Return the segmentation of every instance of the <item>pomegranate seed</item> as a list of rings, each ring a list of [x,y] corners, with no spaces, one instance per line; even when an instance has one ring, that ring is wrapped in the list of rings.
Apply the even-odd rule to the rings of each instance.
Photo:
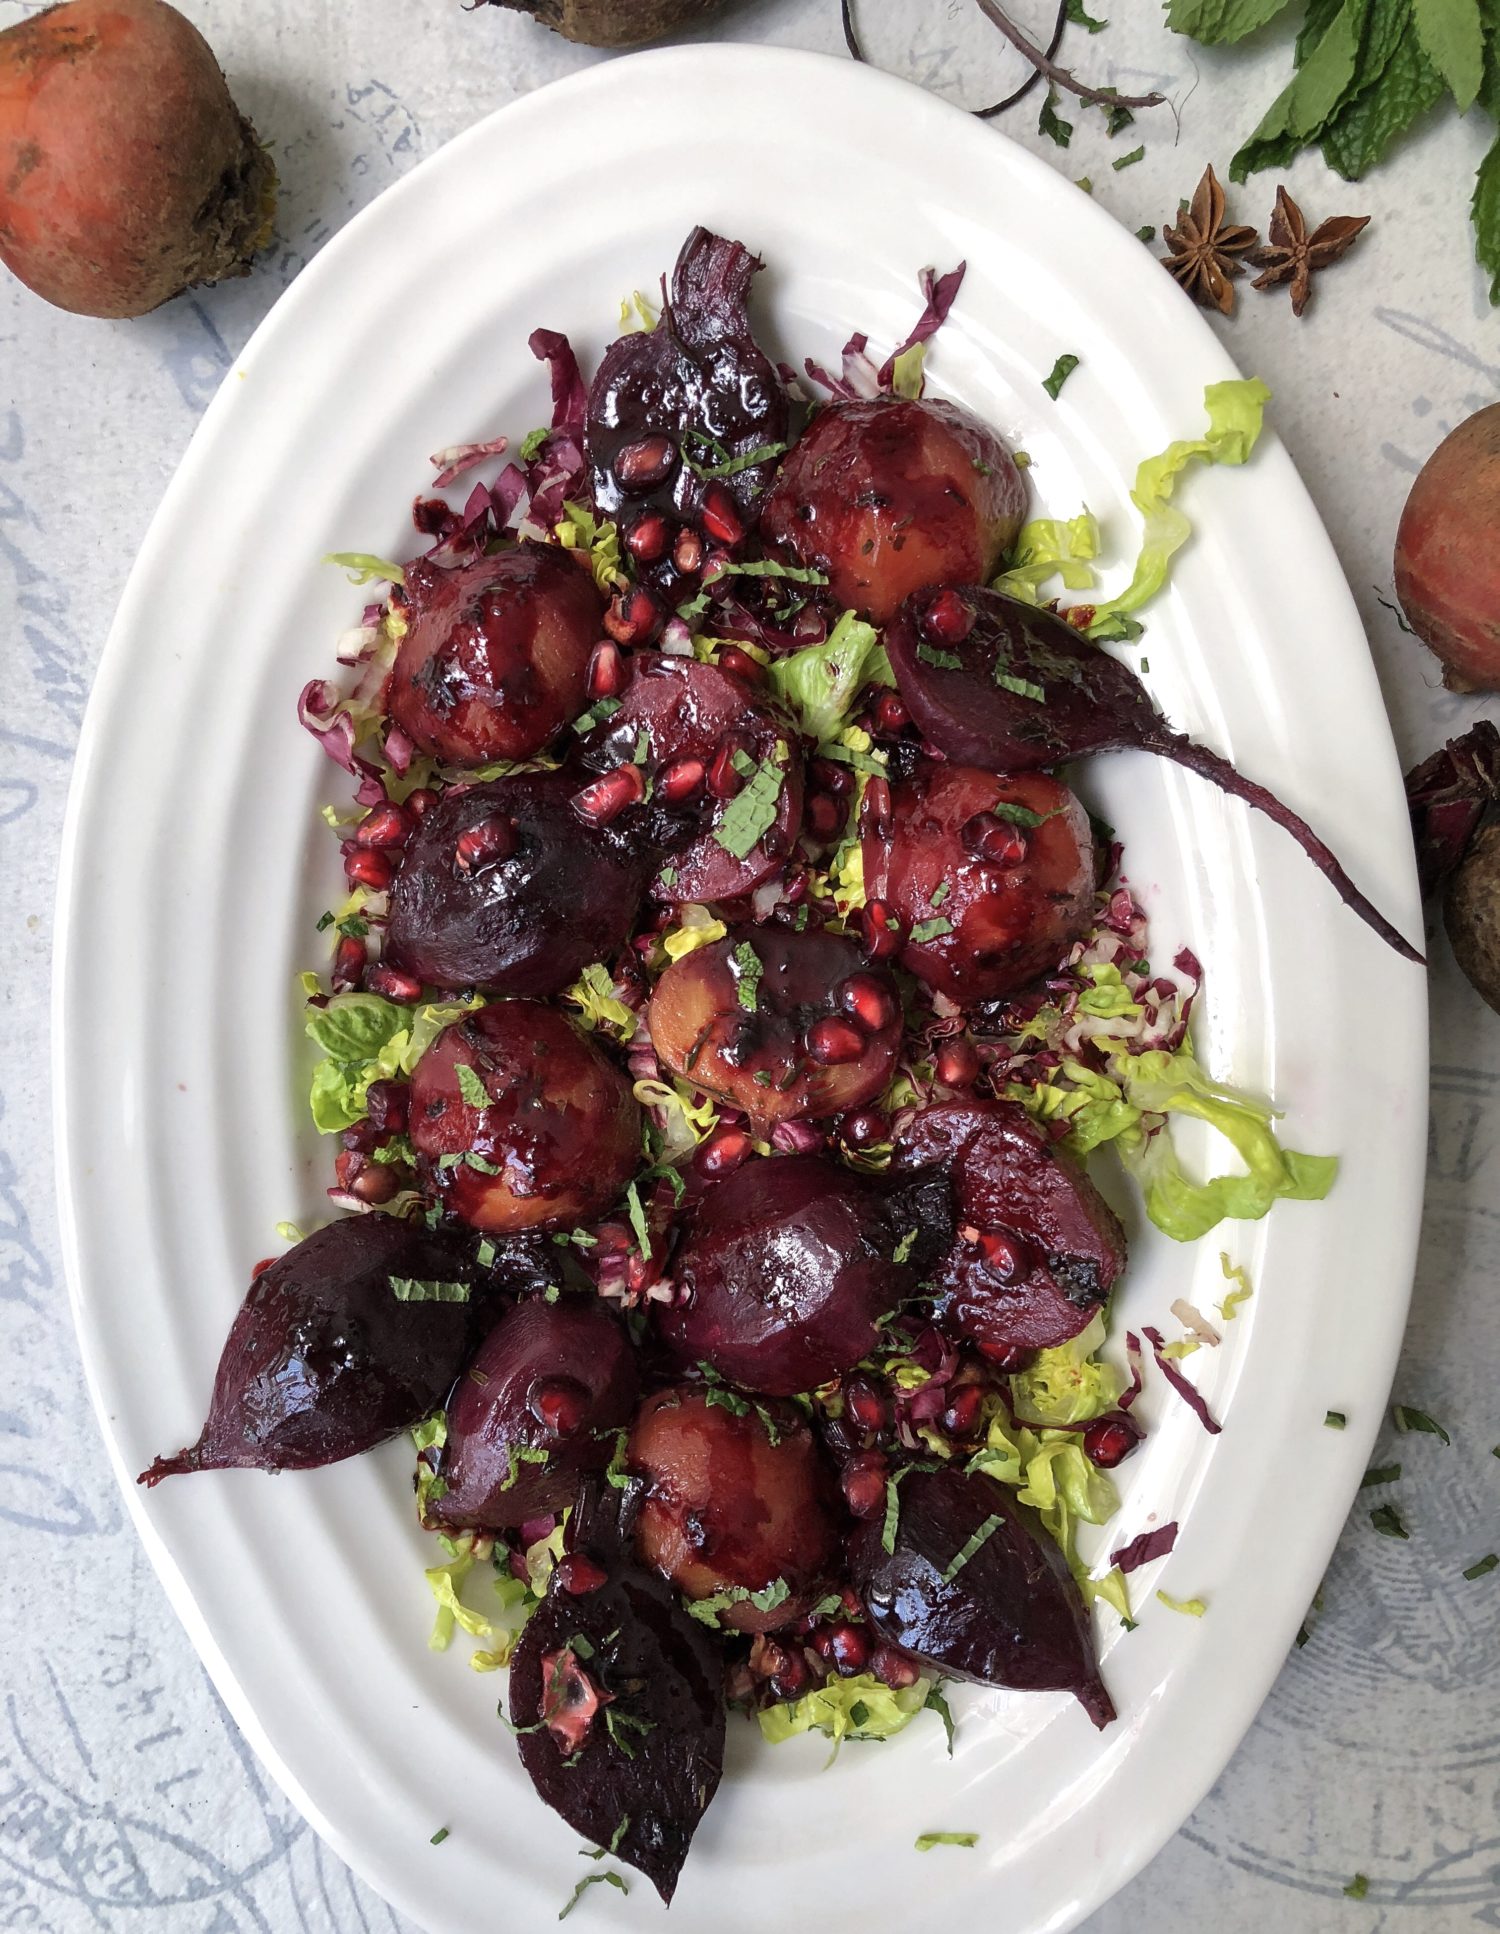
[[[829,1640],[829,1656],[839,1674],[845,1677],[851,1677],[865,1670],[869,1662],[871,1647],[869,1636],[864,1629],[849,1623],[840,1623],[833,1628]]]
[[[811,763],[810,776],[816,788],[840,798],[847,796],[853,784],[853,774],[850,769],[828,759],[818,758]]]
[[[421,1000],[423,984],[420,979],[383,963],[377,963],[367,969],[364,980],[366,990],[398,1003],[413,1004]]]
[[[1101,1469],[1113,1469],[1135,1450],[1143,1434],[1131,1419],[1122,1413],[1114,1413],[1095,1419],[1083,1433],[1083,1448],[1087,1456]]]
[[[555,1437],[565,1437],[575,1435],[587,1419],[589,1408],[589,1392],[574,1379],[563,1376],[541,1380],[532,1387],[528,1399],[528,1407],[532,1415],[548,1433]]]
[[[861,934],[866,955],[873,960],[892,959],[901,949],[901,936],[892,924],[888,908],[883,901],[875,900],[867,903],[860,915]]]
[[[868,781],[861,801],[859,818],[861,832],[884,838],[889,836],[892,817],[891,793],[888,781],[872,776]]]
[[[410,1090],[408,1083],[385,1079],[380,1079],[370,1083],[366,1096],[367,1117],[372,1126],[381,1134],[399,1134],[405,1132],[408,1123]]]
[[[878,1033],[889,1027],[899,1018],[900,1010],[894,991],[884,980],[867,973],[857,973],[850,976],[835,989],[835,999],[844,1012],[869,1034]]]
[[[643,586],[637,586],[615,596],[603,619],[605,630],[617,644],[631,647],[646,645],[657,635],[664,618],[662,607],[651,591]]]
[[[886,691],[877,698],[872,708],[873,717],[878,730],[890,734],[900,733],[910,722],[910,714],[905,704],[898,694]]]
[[[334,956],[331,978],[334,992],[351,991],[360,985],[369,952],[363,940],[347,936],[340,938]]]
[[[941,1417],[941,1427],[947,1435],[960,1438],[969,1436],[977,1427],[983,1407],[984,1393],[982,1386],[975,1382],[959,1386],[951,1391],[949,1401]]]
[[[645,779],[641,768],[632,763],[617,767],[574,795],[570,801],[576,813],[588,823],[601,826],[609,823],[623,811],[642,800],[645,793]]]
[[[940,591],[931,599],[920,621],[923,632],[930,638],[941,643],[951,645],[961,643],[969,635],[975,620],[974,610],[955,590],[948,588]]]
[[[729,735],[718,747],[708,771],[707,782],[709,791],[714,797],[727,800],[734,797],[741,789],[744,780],[734,764],[736,754],[745,751],[735,736]]]
[[[357,848],[346,855],[344,862],[346,876],[352,883],[364,886],[374,892],[383,892],[389,888],[394,877],[394,866],[385,853],[372,849]]]
[[[868,1432],[877,1434],[888,1426],[890,1419],[889,1404],[886,1397],[868,1377],[856,1376],[846,1381],[843,1391],[845,1410],[861,1428]]]
[[[764,684],[766,676],[765,669],[751,654],[731,642],[722,647],[717,658],[720,669],[733,675],[750,684]]]
[[[613,466],[618,481],[626,490],[639,491],[648,490],[666,479],[677,462],[677,449],[669,437],[659,434],[646,436],[622,447],[615,456]]]
[[[799,1654],[787,1654],[784,1665],[773,1676],[768,1683],[777,1701],[795,1700],[806,1690],[810,1674],[806,1661]]]
[[[815,1023],[806,1031],[805,1044],[810,1058],[824,1066],[843,1065],[860,1059],[865,1050],[865,1041],[861,1030],[848,1020],[837,1016],[828,1016]]]
[[[596,644],[590,657],[587,676],[587,692],[591,699],[617,697],[623,689],[626,679],[625,661],[619,648],[612,640],[606,639]]]
[[[627,549],[639,561],[648,563],[657,561],[666,555],[672,541],[672,529],[665,516],[655,510],[645,512],[630,526],[625,539]]]
[[[934,1069],[936,1081],[945,1087],[960,1088],[971,1086],[979,1075],[981,1066],[978,1054],[971,1042],[965,1037],[961,1036],[943,1042],[935,1054]]]
[[[455,871],[465,875],[482,871],[511,857],[516,850],[517,838],[514,823],[500,815],[493,815],[478,822],[461,833],[455,844],[453,864]]]
[[[430,807],[437,802],[439,795],[433,788],[415,788],[407,797],[404,803],[407,810],[415,819],[420,820]]]
[[[920,1674],[920,1669],[916,1662],[893,1647],[883,1644],[877,1646],[871,1658],[870,1669],[881,1682],[893,1690],[903,1690],[915,1684]]]
[[[672,761],[658,773],[656,780],[656,796],[668,803],[676,803],[692,797],[703,788],[706,778],[706,768],[702,760],[686,756]]]
[[[744,535],[744,523],[732,494],[721,484],[713,484],[705,492],[700,512],[704,528],[710,537],[720,543],[731,546],[740,542]]]
[[[841,1481],[846,1503],[852,1515],[859,1519],[870,1519],[885,1510],[888,1469],[886,1459],[876,1451],[852,1459],[844,1468]]]
[[[252,1283],[269,1269],[278,1258],[268,1257],[260,1260],[252,1266],[251,1275]]]
[[[825,793],[817,793],[807,800],[805,811],[805,828],[814,840],[827,844],[837,837],[844,820],[844,812],[837,800]]]
[[[841,1139],[847,1147],[860,1150],[876,1146],[889,1140],[891,1129],[889,1118],[878,1110],[863,1110],[844,1116],[840,1129]]]
[[[978,1243],[983,1268],[1002,1283],[1011,1283],[1030,1271],[1031,1259],[1026,1245],[1014,1236],[996,1231],[980,1232]]]
[[[608,1573],[602,1565],[584,1553],[574,1552],[564,1556],[555,1566],[555,1576],[558,1587],[571,1595],[581,1596],[600,1588],[608,1582]]]
[[[413,817],[401,806],[388,801],[385,805],[374,808],[357,827],[354,838],[357,845],[363,848],[402,848],[406,843],[415,827]]]
[[[702,1175],[710,1177],[724,1176],[737,1168],[753,1153],[752,1138],[743,1130],[721,1128],[701,1145],[696,1154],[695,1166]]]
[[[673,548],[673,563],[676,570],[684,576],[695,576],[703,569],[704,547],[700,534],[685,526],[679,532]]]
[[[349,1126],[340,1132],[340,1144],[343,1150],[370,1155],[382,1140],[381,1131],[367,1118]]]
[[[981,812],[970,817],[961,830],[961,838],[966,850],[987,861],[1002,866],[1015,866],[1024,861],[1028,850],[1028,842],[1022,829],[992,812]]]
[[[374,1205],[389,1201],[398,1191],[402,1182],[392,1166],[368,1162],[364,1156],[344,1154],[335,1159],[335,1173],[341,1187],[361,1201]]]

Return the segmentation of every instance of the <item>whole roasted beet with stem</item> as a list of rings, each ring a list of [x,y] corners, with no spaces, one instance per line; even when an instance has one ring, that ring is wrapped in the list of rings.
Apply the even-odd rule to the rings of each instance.
[[[392,887],[385,948],[386,961],[433,987],[539,997],[558,993],[593,961],[610,959],[626,942],[636,919],[651,861],[645,851],[620,828],[583,825],[570,805],[580,782],[575,772],[520,773],[484,784],[448,789],[424,814],[406,848]]]
[[[607,1056],[560,1012],[535,1002],[516,1000],[487,1005],[443,1029],[415,1066],[411,1086],[409,1133],[428,1187],[471,1227],[498,1233],[584,1222],[612,1205],[640,1163],[642,1123],[629,1081]]]
[[[992,771],[922,759],[907,778],[891,785],[889,817],[867,814],[861,843],[867,899],[880,905],[901,934],[899,963],[949,999],[964,1006],[1012,993],[1055,966],[1093,921],[1095,871],[1092,833],[1083,806],[1061,782],[1040,772],[1001,777]]]
[[[1402,957],[1420,963],[1419,955],[1355,887],[1329,848],[1301,818],[1219,755],[1172,730],[1134,673],[1055,614],[994,591],[971,587],[918,592],[886,630],[885,641],[901,695],[925,740],[946,757],[1010,774],[1042,770],[1097,752],[1136,748],[1171,759],[1261,811],[1292,835],[1345,902]]]
[[[1054,1348],[1081,1333],[1104,1302],[1127,1261],[1124,1230],[1103,1197],[1077,1164],[1057,1150],[1017,1102],[955,1102],[923,1108],[897,1125],[891,1166],[894,1174],[946,1172],[952,1182],[957,1233],[949,1251],[928,1273],[940,1297],[936,1319],[945,1330],[973,1341],[983,1352],[1005,1363],[1021,1351]]]
[[[507,1310],[485,1339],[448,1399],[446,1444],[429,1509],[432,1519],[453,1528],[501,1530],[561,1511],[573,1499],[581,1471],[602,1468],[610,1461],[617,1431],[629,1421],[639,1392],[636,1356],[618,1321],[594,1294],[526,1300]]]
[[[895,983],[883,969],[869,967],[854,941],[829,932],[742,927],[672,964],[656,983],[647,1017],[653,1045],[662,1064],[695,1086],[747,1113],[755,1133],[765,1139],[780,1120],[824,1117],[858,1107],[884,1091],[894,1070],[902,1036],[902,1007]]]
[[[943,1178],[914,1177],[896,1190],[814,1155],[792,1155],[749,1162],[704,1193],[673,1264],[673,1276],[682,1300],[656,1309],[659,1331],[681,1362],[706,1364],[744,1390],[787,1396],[813,1389],[869,1355],[879,1341],[879,1324],[916,1292],[930,1260],[948,1247],[952,1228],[948,1186]]]
[[[897,1518],[889,1539],[884,1518],[862,1523],[850,1545],[851,1575],[873,1626],[885,1640],[940,1672],[992,1686],[1024,1691],[1065,1690],[1074,1693],[1097,1728],[1107,1726],[1117,1715],[1099,1673],[1088,1615],[1061,1549],[1005,1486],[983,1472],[912,1466],[897,1479]]]
[[[835,400],[816,415],[788,456],[761,518],[765,539],[790,551],[799,565],[826,573],[833,598],[879,625],[888,622],[908,595],[928,587],[976,583],[993,576],[1022,526],[1027,494],[1021,472],[1001,439],[975,416],[948,401],[887,396],[868,400]]]
[[[196,1445],[155,1461],[139,1481],[151,1487],[168,1475],[223,1468],[306,1469],[349,1458],[414,1425],[440,1404],[467,1356],[486,1307],[471,1244],[377,1212],[336,1221],[307,1237],[256,1276],[230,1329],[216,1375],[208,1419]]]
[[[834,1482],[806,1420],[792,1405],[753,1405],[726,1387],[681,1386],[657,1393],[642,1408],[630,1433],[626,1469],[646,1480],[635,1531],[636,1551],[723,1628],[749,1632],[776,1630],[805,1615],[827,1587],[837,1554]]]
[[[523,544],[446,569],[423,558],[408,563],[398,597],[407,623],[385,693],[389,715],[419,750],[458,767],[481,766],[496,760],[524,760],[538,752],[583,709],[590,656],[600,637],[605,605],[586,563],[555,547]]]
[[[591,1844],[602,1847],[645,1873],[668,1903],[694,1833],[716,1790],[722,1772],[725,1720],[720,1649],[705,1627],[686,1612],[668,1580],[635,1560],[630,1535],[637,1493],[585,1478],[567,1526],[565,1562],[554,1570],[545,1600],[526,1623],[513,1654],[507,1695],[520,1758],[541,1799]]]

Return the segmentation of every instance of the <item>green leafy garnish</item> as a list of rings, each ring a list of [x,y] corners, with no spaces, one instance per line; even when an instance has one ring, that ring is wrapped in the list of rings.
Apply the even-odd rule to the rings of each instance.
[[[1000,1514],[993,1514],[984,1521],[955,1555],[941,1575],[942,1582],[949,1584],[973,1558],[1005,1520]]]
[[[386,582],[399,585],[404,583],[404,567],[372,554],[347,552],[325,554],[323,562],[344,568],[352,584],[362,586],[374,582]]]
[[[442,1827],[431,1836],[429,1844],[433,1846],[441,1845],[449,1836],[450,1830],[446,1827]]]
[[[1200,1598],[1178,1599],[1159,1589],[1154,1596],[1168,1608],[1179,1613],[1198,1618],[1204,1617],[1207,1607],[1206,1602]]]
[[[1462,1574],[1465,1580],[1474,1581],[1490,1573],[1500,1566],[1500,1556],[1491,1553],[1464,1570]]]
[[[952,924],[946,917],[940,916],[914,924],[910,933],[910,940],[917,945],[943,936],[953,931]]]
[[[915,1841],[915,1850],[925,1852],[937,1847],[949,1845],[971,1848],[977,1844],[980,1835],[974,1832],[930,1831],[919,1834]]]
[[[1375,1530],[1383,1536],[1405,1541],[1409,1539],[1409,1534],[1394,1505],[1384,1504],[1373,1510],[1370,1515],[1370,1520]]]
[[[873,680],[890,684],[891,676],[878,631],[849,610],[840,617],[825,641],[773,659],[767,669],[771,688],[794,710],[803,733],[817,741],[832,740],[847,723],[863,685]]]
[[[633,1180],[627,1187],[625,1194],[628,1214],[635,1235],[640,1256],[648,1261],[652,1255],[652,1247],[649,1227],[639,1193],[637,1183]]]
[[[1402,1466],[1398,1463],[1373,1467],[1367,1470],[1360,1484],[1360,1489],[1382,1486],[1398,1481],[1402,1473]]]
[[[745,1010],[754,1014],[758,1006],[758,990],[763,971],[762,963],[751,942],[743,941],[736,944],[731,958],[738,1005]]]
[[[919,1232],[915,1227],[903,1234],[897,1243],[892,1255],[892,1261],[897,1264],[905,1263],[910,1256],[917,1240]]]
[[[820,1731],[834,1741],[834,1757],[845,1739],[886,1739],[903,1730],[931,1701],[930,1682],[919,1678],[914,1685],[894,1692],[871,1674],[859,1674],[847,1679],[834,1677],[799,1699],[765,1708],[757,1714],[762,1736],[773,1745],[805,1732]]]
[[[790,566],[771,559],[733,562],[723,565],[723,575],[741,575],[755,578],[776,579],[824,587],[828,582],[826,575],[810,568]]]
[[[757,846],[776,821],[785,775],[786,748],[778,744],[778,756],[763,759],[741,790],[728,804],[713,834],[715,841],[735,858],[743,861]]]
[[[392,1276],[389,1280],[392,1293],[398,1301],[419,1303],[434,1302],[465,1304],[469,1301],[472,1285],[463,1282],[425,1279],[416,1279]]]
[[[1040,703],[1045,701],[1045,689],[1035,682],[1016,677],[1006,672],[997,665],[993,673],[993,681],[997,686],[1014,694]]]
[[[628,1897],[629,1888],[624,1878],[617,1871],[605,1870],[591,1873],[580,1879],[564,1907],[559,1913],[558,1921],[565,1920],[577,1905],[587,1887],[601,1882],[612,1886]]]
[[[720,1625],[719,1614],[741,1604],[749,1604],[754,1610],[762,1612],[774,1610],[790,1597],[790,1585],[784,1577],[779,1577],[764,1588],[753,1591],[743,1587],[732,1587],[687,1604],[689,1614],[703,1624],[717,1629]]]
[[[1076,354],[1066,353],[1058,356],[1049,375],[1042,381],[1042,386],[1053,400],[1057,399],[1066,380],[1079,365],[1080,359]]]
[[[923,1709],[935,1711],[942,1721],[945,1731],[948,1756],[953,1757],[955,1730],[955,1723],[951,1709],[943,1692],[941,1682],[935,1682],[928,1691]]]
[[[920,641],[917,647],[917,656],[919,661],[935,668],[946,669],[960,669],[963,662],[959,654],[943,651]]]
[[[691,429],[683,431],[684,441],[691,440],[716,459],[708,464],[701,464],[683,451],[683,464],[694,474],[704,480],[728,478],[783,455],[789,446],[783,442],[774,442],[759,446],[739,456],[732,456],[725,445],[704,433]]]
[[[1421,1433],[1434,1435],[1446,1446],[1451,1444],[1449,1433],[1427,1413],[1413,1407],[1398,1404],[1393,1406],[1392,1416],[1395,1427],[1401,1433]]]
[[[1346,1897],[1359,1901],[1364,1900],[1368,1893],[1370,1883],[1366,1875],[1358,1872],[1342,1890]]]
[[[475,1069],[464,1063],[457,1063],[456,1068],[457,1082],[462,1099],[470,1106],[480,1110],[491,1106],[492,1098],[484,1082]]]
[[[1064,149],[1069,146],[1074,125],[1062,119],[1056,112],[1058,98],[1055,88],[1049,85],[1048,91],[1039,115],[1038,130]]]
[[[1113,160],[1111,164],[1112,169],[1117,172],[1136,164],[1144,158],[1146,148],[1142,145],[1127,153]]]
[[[1347,1420],[1345,1413],[1330,1410],[1326,1412],[1324,1422],[1326,1427],[1341,1431],[1346,1428]]]

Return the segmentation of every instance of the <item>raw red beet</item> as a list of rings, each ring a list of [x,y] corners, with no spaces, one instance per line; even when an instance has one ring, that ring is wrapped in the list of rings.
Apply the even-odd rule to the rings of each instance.
[[[1301,818],[1219,755],[1172,730],[1130,668],[1088,641],[1058,615],[993,591],[969,585],[961,597],[974,621],[964,637],[954,637],[949,591],[912,596],[884,636],[901,695],[926,741],[948,757],[1013,774],[1052,767],[1092,753],[1136,747],[1171,759],[1263,812],[1296,839],[1342,900],[1403,957],[1420,963],[1421,957],[1354,886],[1330,850]]]
[[[371,1213],[336,1221],[306,1238],[255,1277],[230,1330],[216,1374],[208,1422],[195,1446],[157,1459],[138,1481],[151,1486],[170,1474],[220,1468],[299,1469],[322,1466],[357,1454],[421,1420],[441,1402],[470,1349],[485,1308],[470,1244],[387,1215]]]
[[[639,1392],[635,1354],[621,1328],[597,1296],[567,1295],[552,1303],[538,1298],[517,1304],[490,1331],[448,1400],[446,1443],[429,1515],[450,1527],[500,1530],[561,1511],[573,1499],[580,1471],[603,1468],[613,1452],[616,1431],[628,1422]]]
[[[803,779],[796,727],[773,699],[716,666],[652,651],[634,654],[619,710],[592,734],[583,752],[586,765],[605,773],[634,762],[644,733],[645,772],[656,788],[642,814],[643,836],[667,854],[650,891],[668,904],[730,899],[745,895],[777,868],[790,852],[802,820]],[[735,799],[767,765],[780,775],[771,824],[743,857],[729,817]],[[688,762],[703,768],[693,788],[678,794],[667,781],[673,767],[680,773]]]
[[[800,565],[823,571],[839,608],[853,608],[879,625],[887,622],[908,595],[927,587],[970,584],[993,576],[1020,529],[1026,506],[1026,486],[1008,449],[982,421],[948,401],[886,398],[833,402],[816,415],[788,457],[761,519],[765,538],[790,550]]]
[[[398,595],[408,621],[385,694],[388,713],[420,750],[458,767],[480,766],[498,759],[522,760],[536,754],[584,708],[588,662],[601,631],[605,605],[588,568],[560,548],[523,544],[446,569],[423,558],[409,563]]]
[[[1426,898],[1458,868],[1483,817],[1500,803],[1500,732],[1489,720],[1480,720],[1464,734],[1451,740],[1405,776],[1422,896]]]
[[[898,1125],[894,1138],[893,1173],[925,1174],[939,1168],[951,1176],[958,1234],[950,1251],[928,1274],[941,1295],[936,1317],[943,1328],[967,1338],[1003,1362],[1016,1351],[1057,1347],[1081,1332],[1108,1295],[1126,1262],[1125,1236],[1117,1217],[1081,1169],[1054,1147],[1018,1103],[1009,1102],[954,1102],[925,1108]]]
[[[886,1641],[942,1672],[1008,1690],[1071,1690],[1097,1727],[1107,1726],[1117,1715],[1101,1679],[1086,1609],[1059,1546],[1042,1529],[1038,1518],[995,1478],[951,1466],[935,1470],[912,1467],[898,1483],[894,1551],[883,1549],[883,1518],[864,1522],[850,1543],[851,1574],[873,1625]]]
[[[509,1678],[509,1713],[521,1760],[540,1797],[591,1845],[600,1846],[645,1873],[668,1903],[695,1832],[721,1777],[725,1730],[722,1655],[708,1629],[688,1615],[668,1581],[635,1563],[629,1538],[635,1498],[596,1479],[585,1479],[567,1526],[566,1549],[586,1556],[604,1572],[604,1582],[580,1593],[566,1589],[567,1571],[555,1570],[546,1598],[524,1627],[514,1653]]]
[[[815,1155],[796,1155],[750,1161],[704,1194],[672,1268],[683,1302],[657,1308],[658,1328],[681,1362],[706,1364],[743,1389],[782,1396],[811,1390],[870,1354],[879,1340],[878,1323],[917,1291],[928,1261],[947,1247],[952,1229],[946,1182],[917,1176],[897,1192]]]
[[[671,965],[656,984],[647,1018],[656,1054],[671,1071],[748,1114],[756,1135],[764,1139],[779,1120],[833,1115],[857,1107],[883,1092],[894,1070],[902,1033],[902,1006],[894,983],[884,970],[870,968],[854,941],[828,932],[743,927]],[[848,1059],[818,1060],[829,1051]]]
[[[646,1481],[635,1532],[637,1554],[693,1602],[724,1595],[732,1602],[716,1607],[720,1627],[749,1632],[777,1630],[807,1613],[827,1586],[837,1551],[833,1480],[806,1421],[791,1404],[758,1409],[730,1392],[687,1385],[658,1393],[643,1406],[630,1434],[626,1468]]]
[[[924,760],[891,789],[890,828],[869,820],[862,841],[865,888],[870,901],[879,902],[902,935],[900,963],[938,991],[964,1006],[1012,993],[1054,966],[1092,922],[1095,874],[1092,835],[1084,808],[1062,783],[1040,772],[1000,778],[991,771]]]
[[[1464,693],[1500,691],[1500,573],[1493,536],[1500,513],[1500,404],[1491,403],[1457,425],[1428,459],[1412,485],[1398,527],[1394,556],[1396,593],[1415,634],[1439,657],[1448,689]]]
[[[384,959],[433,987],[539,997],[558,993],[591,962],[610,958],[625,944],[638,912],[650,861],[618,827],[586,827],[569,804],[581,781],[575,772],[519,774],[474,787],[449,789],[425,813],[406,848],[392,888]]]
[[[475,1229],[503,1232],[584,1222],[613,1204],[640,1162],[641,1118],[627,1079],[594,1043],[557,1011],[532,1001],[492,1003],[444,1029],[418,1062],[412,1077],[409,1132],[426,1186]],[[491,1097],[487,1106],[476,1106],[463,1091],[477,1081]]]

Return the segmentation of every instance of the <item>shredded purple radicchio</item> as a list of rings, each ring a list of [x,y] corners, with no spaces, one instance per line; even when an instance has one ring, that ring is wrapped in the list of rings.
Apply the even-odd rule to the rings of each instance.
[[[1111,1554],[1110,1565],[1126,1575],[1159,1558],[1168,1555],[1175,1547],[1179,1527],[1175,1520],[1164,1525],[1142,1533]]]
[[[841,374],[835,375],[809,357],[804,364],[808,377],[831,394],[847,400],[868,400],[893,391],[894,370],[898,358],[910,348],[930,340],[946,319],[967,271],[963,262],[940,278],[932,267],[922,269],[919,280],[925,305],[913,328],[879,367],[868,354],[868,335],[855,331],[842,350]]]
[[[1208,1433],[1212,1435],[1220,1434],[1222,1427],[1212,1416],[1206,1401],[1194,1385],[1164,1353],[1165,1345],[1160,1331],[1146,1325],[1143,1332],[1153,1350],[1157,1364],[1169,1384],[1190,1407]]]

